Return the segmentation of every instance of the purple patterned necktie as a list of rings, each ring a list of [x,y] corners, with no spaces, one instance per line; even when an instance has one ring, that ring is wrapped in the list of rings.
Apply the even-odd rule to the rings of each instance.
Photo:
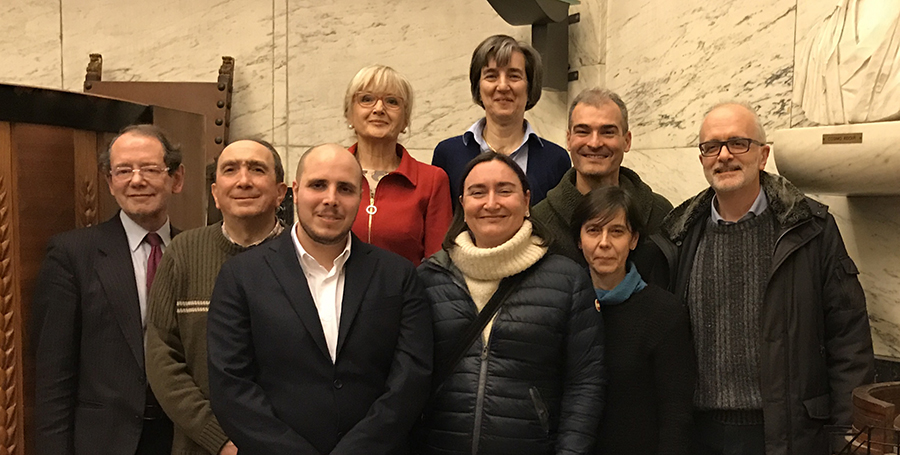
[[[147,289],[149,289],[155,277],[158,265],[162,256],[162,248],[161,250],[162,241],[161,237],[155,232],[151,232],[146,235],[144,240],[151,245],[151,251],[148,259],[147,266],[146,281]]]

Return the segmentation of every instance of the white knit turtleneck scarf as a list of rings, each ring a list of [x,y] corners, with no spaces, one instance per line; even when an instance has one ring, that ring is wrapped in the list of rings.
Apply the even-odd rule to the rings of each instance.
[[[450,259],[463,274],[471,296],[479,312],[481,311],[497,289],[502,278],[509,277],[525,270],[537,262],[547,252],[547,248],[539,245],[542,240],[532,234],[532,223],[526,219],[518,232],[510,239],[497,247],[489,248],[480,248],[476,246],[468,232],[462,232],[455,240],[455,246],[449,250]],[[487,342],[493,322],[493,317],[483,332],[484,341]]]

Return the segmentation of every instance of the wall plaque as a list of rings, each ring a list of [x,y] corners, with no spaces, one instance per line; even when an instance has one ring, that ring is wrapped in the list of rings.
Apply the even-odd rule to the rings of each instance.
[[[822,137],[822,145],[835,144],[861,144],[863,140],[863,133],[859,132],[860,133],[845,133],[823,134]]]

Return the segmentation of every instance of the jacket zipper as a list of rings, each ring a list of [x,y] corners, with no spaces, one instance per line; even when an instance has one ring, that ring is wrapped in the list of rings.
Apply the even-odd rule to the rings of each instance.
[[[476,404],[472,445],[472,455],[477,455],[478,452],[483,413],[484,399],[485,392],[489,350],[490,336],[487,342],[484,343],[480,358],[481,360],[478,387],[476,399]]]
[[[370,203],[366,210],[368,217],[368,224],[367,243],[372,244],[372,227],[373,217],[375,212],[376,211],[372,209],[375,207],[374,203],[375,201],[374,192],[370,191]]]
[[[802,243],[786,253],[778,263],[774,264],[768,277],[766,285],[767,290],[776,271],[790,255],[802,246]],[[787,234],[811,221],[809,219],[790,227],[782,232],[776,240],[772,255],[777,251],[778,245]],[[789,436],[792,432],[792,422],[790,408],[789,405],[786,409],[785,431]],[[789,376],[791,361],[788,355],[784,355],[785,373]],[[789,381],[785,380],[785,399],[790,401],[790,388]],[[789,324],[787,311],[783,313],[785,330],[786,332]],[[791,449],[791,443],[788,439],[788,450]]]

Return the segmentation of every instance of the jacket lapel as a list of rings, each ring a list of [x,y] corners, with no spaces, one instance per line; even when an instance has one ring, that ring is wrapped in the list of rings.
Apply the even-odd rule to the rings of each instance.
[[[102,232],[102,239],[98,248],[100,253],[96,263],[96,271],[107,298],[107,302],[119,325],[124,337],[141,369],[144,370],[143,333],[139,301],[134,273],[134,269],[126,234],[117,213],[114,218],[99,226]]]
[[[336,350],[336,357],[339,356],[355,317],[359,310],[376,267],[377,261],[369,256],[372,247],[359,240],[356,236],[352,234],[351,253],[345,265],[344,293],[341,308],[338,342]]]
[[[290,232],[286,232],[267,244],[271,254],[266,255],[266,260],[294,310],[304,325],[323,355],[330,360],[330,356],[318,312],[303,271],[300,265]]]

